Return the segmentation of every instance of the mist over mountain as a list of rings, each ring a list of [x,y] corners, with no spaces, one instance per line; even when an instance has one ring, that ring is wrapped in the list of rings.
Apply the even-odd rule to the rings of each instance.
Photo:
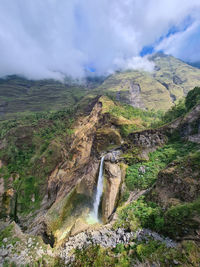
[[[71,1],[60,0],[59,2],[50,0],[26,0],[1,0],[0,5],[0,55],[1,59],[0,76],[11,75],[21,75],[31,79],[37,79],[52,78],[62,80],[66,75],[75,78],[81,78],[88,74],[105,75],[112,73],[116,70],[137,69],[152,70],[152,65],[144,56],[149,53],[160,50],[177,57],[189,61],[196,61],[200,59],[199,48],[200,43],[199,36],[199,25],[200,4],[198,0],[164,0],[160,1],[152,0],[147,4],[145,0],[124,0],[99,1],[87,0],[83,2],[79,0]]]
[[[72,0],[0,0],[0,267],[130,267],[169,267],[200,267],[200,63],[200,0]]]
[[[0,119],[10,118],[14,118],[18,117],[20,113],[26,112],[41,111],[57,110],[65,108],[71,108],[77,105],[80,100],[88,97],[86,96],[94,97],[101,94],[108,96],[115,100],[132,105],[133,107],[150,110],[152,109],[159,110],[167,110],[179,100],[187,95],[188,92],[196,86],[200,86],[200,70],[171,56],[166,55],[162,53],[156,53],[147,58],[150,65],[154,66],[152,71],[146,71],[139,69],[131,69],[124,71],[122,70],[106,76],[92,76],[80,79],[69,79],[65,78],[62,82],[53,80],[28,80],[24,78],[16,76],[10,76],[0,80]]]

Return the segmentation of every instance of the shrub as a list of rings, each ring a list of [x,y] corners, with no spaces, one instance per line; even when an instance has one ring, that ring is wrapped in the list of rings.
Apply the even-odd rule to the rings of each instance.
[[[190,142],[184,143],[177,141],[168,144],[164,146],[149,154],[149,162],[143,162],[137,163],[132,165],[127,168],[126,176],[125,180],[127,188],[132,191],[135,189],[147,189],[156,181],[159,171],[166,167],[169,163],[177,159],[186,155],[190,152],[195,151],[200,147],[195,144]],[[198,154],[194,154],[197,156],[195,161],[198,167],[198,162],[199,158]],[[144,170],[144,172],[140,171],[141,166]]]
[[[180,204],[172,207],[168,209],[164,216],[165,223],[164,226],[164,230],[165,234],[170,235],[170,236],[175,238],[178,236],[186,235],[184,234],[189,231],[192,230],[198,229],[199,225],[199,223],[192,218],[195,216],[200,216],[200,199],[197,199],[197,200],[191,203]]]
[[[138,200],[133,202],[125,207],[120,209],[118,212],[118,220],[115,224],[114,228],[122,227],[134,231],[138,228],[142,227],[145,228],[149,228],[155,230],[160,230],[162,229],[164,224],[164,220],[162,216],[162,212],[161,208],[154,203],[152,202],[145,202],[143,198],[138,199]]]
[[[195,87],[193,90],[189,91],[189,92],[186,97],[185,106],[186,104],[187,111],[191,110],[194,106],[200,102],[200,87]]]
[[[163,123],[168,123],[178,118],[179,117],[185,115],[187,111],[185,105],[185,99],[182,99],[180,100],[167,111],[162,118]]]

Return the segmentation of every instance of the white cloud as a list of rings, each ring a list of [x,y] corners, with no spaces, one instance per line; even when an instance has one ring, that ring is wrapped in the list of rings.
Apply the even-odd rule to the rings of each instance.
[[[182,32],[179,32],[173,35],[168,38],[163,39],[161,43],[156,47],[156,50],[163,50],[167,53],[186,61],[191,62],[195,62],[200,60],[200,21],[197,21],[191,25],[188,29]]]
[[[190,27],[196,27],[200,18],[200,0],[100,0],[75,0],[71,1],[61,0],[0,0],[0,76],[12,74],[20,74],[32,79],[49,78],[61,79],[64,75],[70,75],[74,77],[84,77],[85,73],[85,68],[91,67],[96,69],[96,74],[104,74],[119,68],[143,68],[150,71],[153,68],[147,60],[139,58],[139,54],[143,46],[151,44],[167,33],[170,28],[174,26],[181,29],[184,21],[189,15],[194,24]],[[189,44],[189,40],[192,36],[187,30],[183,33],[177,33],[175,38],[172,36],[164,39],[160,46],[164,50],[185,59],[192,59],[195,53],[200,58],[198,45],[188,46],[187,52],[183,52],[184,47],[181,43]]]
[[[115,69],[126,70],[142,70],[146,71],[151,72],[154,70],[154,66],[155,66],[153,62],[148,60],[148,58],[147,57],[143,57],[135,56],[136,57],[128,58],[129,59],[116,58],[114,62],[116,66]]]

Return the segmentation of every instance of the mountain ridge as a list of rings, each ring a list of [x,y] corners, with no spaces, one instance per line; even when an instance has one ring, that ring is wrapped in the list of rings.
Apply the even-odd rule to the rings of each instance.
[[[112,266],[120,266],[125,259],[128,267],[133,263],[142,263],[143,259],[150,264],[156,260],[160,265],[163,261],[170,265],[175,259],[182,266],[188,262],[198,267],[200,250],[197,242],[200,238],[196,234],[199,230],[199,150],[200,136],[199,131],[200,105],[194,101],[193,106],[174,121],[166,125],[162,122],[159,128],[151,125],[158,119],[156,113],[135,108],[127,104],[121,104],[103,96],[98,96],[96,99],[74,110],[69,109],[55,112],[37,114],[14,121],[0,122],[0,230],[0,264],[6,262],[14,262],[19,266],[24,263],[31,266],[40,261],[42,266],[83,266],[82,262],[87,266],[104,266],[108,263]],[[104,224],[92,220],[89,215],[92,210],[96,191],[100,159],[105,153],[104,182],[102,200],[99,206],[99,215]],[[152,252],[141,254],[141,250]],[[178,224],[173,224],[174,219]],[[182,175],[186,168],[186,174]]]
[[[4,79],[0,79],[0,119],[12,118],[16,118],[21,114],[29,112],[58,110],[64,108],[71,108],[78,104],[79,101],[85,97],[95,98],[99,94],[108,96],[115,100],[130,104],[135,107],[144,109],[167,110],[177,101],[185,96],[191,90],[196,86],[200,85],[200,70],[189,65],[173,57],[158,53],[149,57],[155,63],[155,68],[153,72],[148,72],[136,70],[129,71],[117,72],[107,77],[98,77],[88,78],[85,84],[75,83],[68,81],[62,83],[58,81],[50,80],[33,81],[15,76],[11,76]]]
[[[200,73],[199,69],[193,67],[180,60],[170,56],[158,53],[149,57],[155,64],[154,71],[150,72],[138,71],[128,71],[114,74],[109,77],[99,86],[99,90],[106,91],[120,100],[137,107],[141,108],[156,109],[156,110],[161,109],[166,110],[170,108],[174,103],[176,101],[187,95],[188,91],[192,89],[200,84]]]

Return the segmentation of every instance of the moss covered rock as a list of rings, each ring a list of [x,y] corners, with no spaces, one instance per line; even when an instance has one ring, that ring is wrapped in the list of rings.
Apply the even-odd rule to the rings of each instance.
[[[105,151],[112,147],[121,145],[122,141],[122,139],[118,130],[110,128],[101,128],[97,130],[95,140],[95,145],[98,152]]]

